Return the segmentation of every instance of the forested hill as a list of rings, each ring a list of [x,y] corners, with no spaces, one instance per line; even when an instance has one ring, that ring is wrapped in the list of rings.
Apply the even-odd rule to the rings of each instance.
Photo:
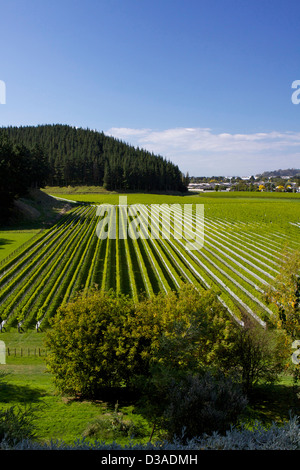
[[[164,191],[186,191],[185,179],[177,166],[164,158],[153,154],[142,149],[136,148],[114,138],[107,136],[102,132],[97,132],[92,130],[72,127],[67,125],[55,124],[49,125],[10,127],[0,127],[0,135],[5,134],[13,144],[22,144],[29,148],[38,146],[42,148],[48,160],[49,170],[46,184],[50,186],[81,185],[96,185],[103,186],[109,190]]]
[[[292,168],[293,169],[282,169],[271,171],[266,171],[258,175],[255,176],[259,177],[295,177],[295,176],[299,177],[300,175],[300,169],[296,169]]]

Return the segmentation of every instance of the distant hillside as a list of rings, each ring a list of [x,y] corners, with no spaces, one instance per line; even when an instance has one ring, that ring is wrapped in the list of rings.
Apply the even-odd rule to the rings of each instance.
[[[261,174],[255,176],[259,177],[275,177],[294,176],[300,176],[300,169],[278,169],[280,170],[270,171],[266,171]]]
[[[48,160],[49,170],[45,185],[52,186],[70,186],[84,185],[103,186],[109,190],[162,191],[186,191],[185,179],[176,165],[162,157],[129,145],[112,137],[107,136],[100,132],[58,124],[49,125],[10,127],[0,127],[0,135],[5,134],[13,144],[22,144],[29,148],[37,146],[43,150]]]

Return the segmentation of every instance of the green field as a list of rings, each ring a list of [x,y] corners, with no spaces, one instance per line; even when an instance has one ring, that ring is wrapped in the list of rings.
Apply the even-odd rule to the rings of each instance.
[[[291,223],[300,224],[299,206],[300,200],[300,193],[236,192],[214,192],[194,194],[180,195],[143,194],[137,193],[120,194],[107,192],[102,190],[97,192],[89,192],[88,188],[80,187],[75,191],[70,188],[57,188],[46,188],[44,191],[48,194],[69,200],[92,204],[119,204],[119,196],[126,196],[128,204],[204,204],[205,208],[205,213],[214,217],[225,217],[232,220],[247,222],[263,222],[267,224],[271,223],[287,230],[291,229]]]
[[[35,328],[38,323],[44,329],[58,307],[69,300],[79,290],[97,285],[101,289],[112,289],[138,298],[141,292],[151,295],[159,292],[178,289],[183,281],[192,283],[199,289],[213,288],[217,291],[221,301],[238,320],[244,310],[263,324],[272,313],[272,307],[265,305],[263,293],[266,287],[278,273],[283,250],[287,246],[290,251],[300,248],[300,195],[296,194],[220,193],[202,194],[198,196],[178,196],[151,194],[143,194],[69,193],[58,196],[78,201],[71,210],[37,237],[33,238],[0,265],[0,318],[6,329],[21,327],[25,330]],[[102,226],[103,234],[95,233],[102,219],[97,213],[97,206],[107,203],[115,212],[117,238],[103,237],[106,228]],[[204,229],[204,247],[198,250],[187,251],[187,243],[194,237],[202,234]],[[185,219],[184,232],[178,233],[178,225],[184,215],[185,205],[189,205],[195,211]],[[195,210],[197,204],[204,206],[204,218],[200,226],[196,219]],[[161,231],[163,226],[169,229],[169,237],[165,238]],[[136,237],[129,236],[128,227],[134,227]],[[160,232],[157,240],[152,237],[152,228]],[[153,204],[161,211],[152,217]],[[125,198],[128,206],[124,208],[118,205]],[[138,217],[132,213],[130,207],[138,210]],[[168,213],[168,207],[172,207],[172,214]]]
[[[9,256],[11,256],[15,251],[19,249],[23,246],[35,235],[40,231],[34,229],[30,230],[11,230],[0,230],[0,262]]]
[[[265,304],[263,294],[265,288],[278,272],[283,249],[296,250],[300,248],[300,194],[250,193],[215,193],[185,196],[150,194],[113,194],[102,191],[92,192],[85,188],[75,192],[70,188],[64,191],[60,188],[47,188],[47,193],[77,202],[70,211],[37,236],[35,231],[23,232],[6,231],[1,233],[0,239],[11,240],[10,244],[0,243],[0,319],[5,323],[0,338],[11,351],[6,363],[0,369],[9,372],[0,396],[1,407],[17,403],[43,405],[38,411],[38,434],[41,439],[60,438],[70,442],[81,435],[95,418],[106,413],[111,416],[116,403],[114,399],[100,403],[80,402],[57,396],[51,377],[46,371],[43,353],[43,332],[59,306],[70,299],[77,290],[95,285],[104,290],[111,288],[138,298],[142,290],[148,294],[179,288],[182,282],[191,282],[200,290],[210,287],[216,290],[220,300],[237,319],[241,320],[241,313],[246,311],[262,324],[272,315],[272,308]],[[177,204],[169,224],[173,236],[168,239],[160,238],[99,238],[95,233],[101,219],[97,214],[97,206],[101,204],[115,205],[117,233],[126,233],[126,220],[130,225],[136,218],[118,206],[120,196],[127,196],[128,205],[139,204],[139,229],[149,234],[148,218],[151,204]],[[180,220],[182,204],[204,204],[204,248],[189,252],[184,245],[197,228],[193,214],[187,221],[188,230],[181,239],[175,237],[176,220]],[[254,413],[256,417],[267,416],[271,419],[288,418],[291,382],[285,377],[281,384],[273,389],[274,398],[263,398],[264,405]],[[118,403],[128,419],[135,421],[150,434],[149,428],[138,413],[133,415],[134,404],[126,399]],[[154,221],[157,226],[167,220],[162,212]],[[108,430],[105,439],[113,439]],[[34,329],[40,321],[39,333]]]

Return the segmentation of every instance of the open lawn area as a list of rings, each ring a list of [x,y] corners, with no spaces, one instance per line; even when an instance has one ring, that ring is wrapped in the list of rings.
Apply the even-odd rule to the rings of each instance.
[[[27,242],[35,235],[40,231],[38,229],[26,230],[11,230],[0,230],[0,262],[9,256]]]
[[[40,357],[37,351],[44,348],[43,340],[44,334],[29,331],[23,334],[9,333],[2,333],[0,338],[10,350],[10,355],[6,357],[6,364],[0,365],[0,373],[7,374],[0,383],[0,410],[12,406],[31,406],[36,416],[34,423],[39,442],[48,442],[52,440],[62,440],[67,443],[72,443],[77,439],[83,437],[93,423],[102,416],[103,422],[102,431],[98,438],[108,441],[116,439],[121,443],[127,443],[129,438],[127,431],[119,433],[116,424],[116,416],[119,422],[134,423],[135,432],[139,432],[139,440],[148,440],[151,430],[146,421],[140,416],[134,413],[134,404],[120,392],[112,395],[110,400],[106,399],[95,401],[82,401],[64,397],[57,393],[51,376],[47,371],[44,351]]]

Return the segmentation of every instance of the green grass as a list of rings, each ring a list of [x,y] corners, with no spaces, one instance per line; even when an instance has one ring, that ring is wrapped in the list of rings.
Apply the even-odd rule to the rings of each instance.
[[[40,442],[47,442],[51,440],[62,440],[67,443],[73,443],[76,439],[81,438],[94,422],[100,418],[105,419],[96,437],[101,440],[111,441],[115,439],[124,444],[129,440],[127,433],[113,430],[112,422],[115,414],[115,407],[118,402],[119,419],[124,422],[129,421],[133,423],[135,427],[143,431],[143,436],[136,439],[145,441],[149,438],[151,431],[150,427],[143,417],[135,413],[134,403],[120,391],[113,394],[110,398],[96,401],[81,401],[65,397],[58,394],[51,374],[47,371],[45,357],[34,356],[32,352],[35,348],[44,348],[44,333],[37,333],[33,330],[22,334],[11,332],[1,334],[0,339],[12,350],[12,355],[6,357],[6,364],[0,365],[0,371],[7,374],[2,385],[0,381],[0,409],[4,409],[10,406],[17,405],[21,406],[32,405],[36,416],[35,424],[36,434]],[[24,356],[20,356],[20,348],[23,348]],[[31,352],[28,357],[27,353],[29,347]],[[17,357],[13,352],[16,347]],[[88,440],[94,440],[91,436]]]
[[[300,223],[300,193],[271,193],[249,192],[219,192],[179,195],[134,193],[122,194],[106,192],[101,188],[94,191],[92,187],[90,192],[86,187],[71,188],[45,188],[44,192],[66,199],[85,203],[96,204],[119,204],[119,196],[127,196],[127,204],[204,204],[204,216],[220,217],[248,223],[253,222],[268,224],[282,228],[286,231],[292,230],[293,231],[300,230],[289,223]]]
[[[49,186],[45,188],[42,190],[48,194],[77,194],[75,193],[84,194],[91,194],[89,193],[95,194],[99,193],[106,194],[113,194],[116,192],[114,191],[108,191],[103,188],[104,187],[98,186],[67,186],[63,187],[57,186]]]
[[[12,212],[10,221],[6,221],[5,225],[0,225],[0,262],[20,248],[33,237],[42,230],[49,228],[59,218],[59,214],[68,209],[69,204],[62,201],[56,200],[48,196],[45,192],[37,190],[32,190],[30,194],[25,198],[21,198],[19,201],[23,208],[16,209]]]
[[[148,442],[151,431],[151,427],[139,412],[132,397],[126,395],[123,390],[117,390],[108,397],[103,396],[101,401],[82,401],[62,396],[57,393],[51,374],[47,371],[44,357],[12,355],[7,358],[7,363],[0,366],[0,372],[7,373],[4,383],[0,387],[0,410],[15,405],[25,406],[31,404],[36,411],[36,419],[35,423],[36,433],[40,442],[47,442],[51,440],[62,440],[67,443],[72,443],[77,439],[83,437],[87,431],[98,423],[98,433],[95,437],[99,440],[110,441],[114,440],[125,445],[129,438],[127,432],[121,432],[116,425],[116,417],[119,424],[130,423],[139,433],[136,441]],[[283,375],[279,383],[272,386],[260,385],[250,397],[250,403],[245,419],[249,427],[257,420],[268,426],[273,422],[282,423],[288,420],[290,411],[300,415],[300,404],[294,389],[291,375]],[[1,334],[0,338],[11,348],[36,348],[44,346],[44,334],[31,331],[22,334],[13,332]],[[94,437],[87,437],[91,442]],[[118,413],[114,410],[118,406]]]
[[[33,237],[33,236],[40,231],[37,229],[26,230],[0,230],[0,262],[10,255]]]
[[[71,199],[76,195],[76,200],[91,201],[91,202],[103,199],[109,199],[109,197],[114,197],[116,201],[120,195],[126,195],[133,200],[147,198],[148,202],[153,199],[155,200],[176,199],[177,201],[188,198],[189,199],[199,200],[199,198],[209,200],[234,200],[238,199],[251,200],[264,200],[268,199],[275,200],[283,200],[287,199],[300,201],[300,193],[295,193],[263,192],[254,192],[240,191],[220,192],[214,191],[194,193],[196,192],[170,194],[162,193],[135,193],[131,192],[125,193],[119,193],[115,191],[108,191],[99,186],[69,186],[67,187],[45,187],[42,191],[47,194],[52,194],[59,197],[65,197]]]
[[[18,404],[19,406],[31,405],[36,412],[37,419],[35,423],[36,433],[40,441],[47,441],[51,440],[62,439],[67,442],[71,442],[81,436],[89,422],[95,418],[101,411],[100,405],[87,402],[85,403],[68,401],[55,393],[55,388],[52,382],[51,377],[46,371],[44,360],[39,358],[16,358],[12,357],[7,359],[7,364],[1,366],[1,369],[9,374],[6,378],[5,382],[5,386],[0,388],[0,395],[1,407],[5,407]]]
[[[294,415],[300,416],[299,387],[293,384],[293,377],[290,375],[282,375],[280,381],[273,385],[264,385],[264,384],[257,386],[250,397],[249,410],[247,414],[247,420],[250,425],[256,420],[261,422],[266,426],[268,426],[275,422],[280,425],[289,420],[290,415],[296,416]]]

